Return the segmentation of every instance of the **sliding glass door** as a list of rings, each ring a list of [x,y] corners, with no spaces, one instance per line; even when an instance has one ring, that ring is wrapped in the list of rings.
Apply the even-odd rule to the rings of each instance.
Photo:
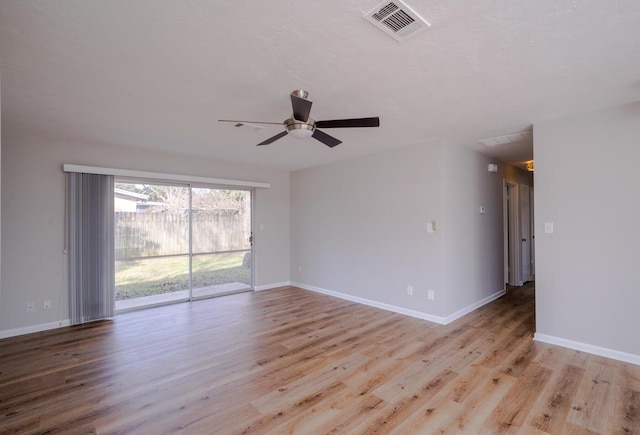
[[[116,309],[120,311],[135,309],[140,307],[213,296],[251,289],[251,191],[216,189],[212,188],[125,181],[116,182],[114,191],[115,203]]]
[[[251,191],[227,190],[208,188],[192,188],[192,298],[198,298],[251,289]]]

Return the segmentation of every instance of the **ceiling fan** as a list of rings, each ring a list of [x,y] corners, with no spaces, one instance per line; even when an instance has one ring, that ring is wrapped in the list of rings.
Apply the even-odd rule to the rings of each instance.
[[[380,127],[379,117],[360,118],[316,121],[309,117],[312,102],[307,100],[308,92],[304,90],[294,90],[291,94],[291,99],[293,111],[292,116],[282,122],[238,121],[240,120],[218,120],[221,122],[232,122],[238,124],[265,124],[284,125],[286,130],[258,144],[258,146],[267,145],[289,134],[297,138],[305,138],[312,137],[317,140],[330,147],[333,147],[343,142],[317,129],[324,128]]]

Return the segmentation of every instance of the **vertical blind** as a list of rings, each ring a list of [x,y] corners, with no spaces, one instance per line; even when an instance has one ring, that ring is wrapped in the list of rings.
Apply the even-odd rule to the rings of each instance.
[[[70,310],[71,324],[79,324],[101,319],[110,318],[115,315],[114,228],[114,177],[110,175],[103,175],[69,172],[67,175],[68,219]]]

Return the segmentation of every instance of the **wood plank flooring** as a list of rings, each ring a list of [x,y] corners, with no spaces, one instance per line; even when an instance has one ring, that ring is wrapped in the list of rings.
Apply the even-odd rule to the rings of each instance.
[[[640,434],[640,367],[532,341],[534,330],[534,288],[529,284],[447,326],[443,326],[291,287],[181,304],[122,314],[114,320],[0,340],[0,433],[112,433],[155,434],[181,432],[199,434],[363,434],[367,433],[422,434],[460,433],[477,434],[510,433],[537,434]]]

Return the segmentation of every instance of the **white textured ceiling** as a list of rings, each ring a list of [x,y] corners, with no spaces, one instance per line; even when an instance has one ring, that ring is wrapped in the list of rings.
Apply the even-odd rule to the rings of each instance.
[[[525,143],[487,149],[476,140],[528,130],[538,120],[640,100],[640,0],[407,0],[408,4],[433,25],[399,43],[361,18],[380,2],[367,0],[281,0],[259,1],[237,0],[0,0],[0,63],[3,130],[92,142],[120,144],[273,166],[293,170],[381,151],[385,149],[446,138],[511,161],[524,160],[532,145]],[[281,131],[277,125],[259,131],[216,122],[220,118],[281,121],[291,114],[289,92],[298,88],[309,90],[313,119],[381,116],[380,129],[334,129],[327,131],[345,142],[333,150],[312,139],[301,141],[288,136],[268,146],[256,147],[257,143]]]

